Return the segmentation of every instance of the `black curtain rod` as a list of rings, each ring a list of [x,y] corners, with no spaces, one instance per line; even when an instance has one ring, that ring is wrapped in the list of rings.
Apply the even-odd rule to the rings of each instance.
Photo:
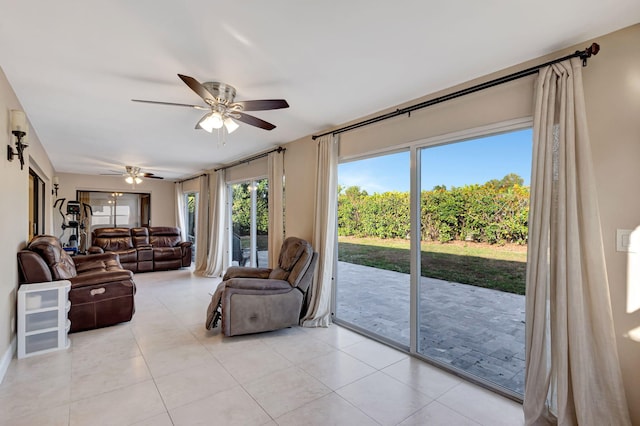
[[[202,174],[188,178],[183,180],[177,181],[175,183],[179,184],[192,180],[205,176],[208,176],[208,173],[204,173]]]
[[[518,72],[467,88],[404,108],[398,109],[394,111],[327,132],[312,136],[313,140],[326,135],[334,135],[342,133],[402,115],[409,114],[414,111],[466,95],[492,87],[522,78],[536,73],[541,68],[576,57],[580,57],[585,67],[587,63],[587,59],[599,52],[600,47],[597,43],[593,43],[592,45],[581,51],[577,51],[572,54]]]
[[[219,168],[214,169],[215,173],[220,170],[223,170],[234,167],[238,165],[244,164],[265,157],[269,154],[273,152],[278,152],[278,153],[286,151],[286,148],[279,147],[272,150],[247,158]]]

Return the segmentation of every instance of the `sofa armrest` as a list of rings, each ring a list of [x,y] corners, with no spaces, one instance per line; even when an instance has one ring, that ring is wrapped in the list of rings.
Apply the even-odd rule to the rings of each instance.
[[[88,253],[91,254],[97,254],[104,253],[104,249],[100,247],[96,246],[91,246],[90,248],[89,246]]]
[[[223,281],[234,278],[254,278],[267,279],[273,269],[265,268],[241,267],[237,266],[233,266],[228,268],[223,278]]]
[[[177,244],[178,247],[185,248],[189,248],[191,247],[193,243],[189,241],[182,241]]]

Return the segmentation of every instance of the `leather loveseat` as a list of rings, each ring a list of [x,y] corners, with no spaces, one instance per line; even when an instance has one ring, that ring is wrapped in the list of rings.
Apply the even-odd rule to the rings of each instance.
[[[176,227],[159,227],[115,228],[97,228],[92,233],[92,245],[89,249],[89,254],[113,252],[118,253],[122,267],[133,272],[144,272],[177,269],[190,266],[192,257],[191,242],[182,241],[180,229]]]
[[[25,249],[17,252],[20,284],[47,282],[59,280],[68,280],[72,283],[69,295],[71,305],[68,317],[71,322],[71,332],[100,328],[131,320],[135,310],[134,303],[135,285],[131,271],[123,269],[115,253],[109,253],[71,257],[63,249],[59,239],[53,236],[41,235],[34,237]]]

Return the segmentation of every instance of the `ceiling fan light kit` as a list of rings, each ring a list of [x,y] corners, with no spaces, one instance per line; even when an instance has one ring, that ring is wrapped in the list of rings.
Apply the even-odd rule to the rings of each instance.
[[[229,134],[235,131],[240,126],[235,120],[267,130],[275,129],[275,125],[253,116],[245,113],[244,111],[255,111],[288,108],[288,103],[283,99],[255,100],[235,102],[236,89],[228,84],[217,82],[207,82],[201,83],[189,76],[178,74],[179,78],[200,97],[208,106],[195,105],[134,99],[131,101],[164,105],[188,107],[201,110],[210,110],[197,123],[195,128],[204,130],[210,133],[215,129],[219,130],[218,134],[224,138],[225,131]]]

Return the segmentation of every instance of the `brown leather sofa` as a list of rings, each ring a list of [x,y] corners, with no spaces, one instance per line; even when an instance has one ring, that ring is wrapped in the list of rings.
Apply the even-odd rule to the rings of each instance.
[[[138,228],[97,228],[92,233],[92,245],[89,249],[89,253],[95,254],[97,253],[114,252],[120,256],[120,261],[123,267],[133,272],[144,272],[177,269],[190,266],[192,254],[191,249],[192,243],[182,241],[180,229],[175,227],[142,227]]]
[[[71,306],[68,316],[71,323],[71,332],[100,328],[131,320],[135,310],[134,302],[135,286],[132,272],[122,268],[116,253],[108,253],[71,257],[64,250],[58,238],[46,234],[34,237],[25,249],[17,252],[20,284],[47,282],[58,280],[68,280],[72,283],[69,295]]]

